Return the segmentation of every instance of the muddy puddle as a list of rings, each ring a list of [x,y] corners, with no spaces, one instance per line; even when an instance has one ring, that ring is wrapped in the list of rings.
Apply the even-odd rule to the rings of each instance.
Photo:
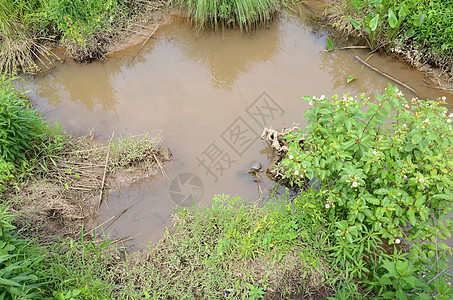
[[[308,106],[300,97],[307,95],[331,95],[349,92],[355,95],[362,91],[371,94],[382,93],[389,81],[355,60],[354,55],[367,59],[367,51],[358,49],[325,53],[327,34],[319,27],[313,25],[312,11],[317,8],[312,4],[310,10],[303,6],[301,15],[290,17],[283,16],[268,27],[249,34],[242,34],[236,30],[226,30],[215,33],[205,32],[201,35],[187,25],[184,19],[175,15],[141,48],[137,45],[115,53],[108,60],[84,65],[77,64],[68,59],[47,75],[33,78],[27,77],[19,84],[23,89],[30,90],[30,95],[47,119],[59,121],[70,134],[84,135],[93,127],[101,140],[106,140],[114,132],[116,137],[148,131],[161,135],[164,144],[172,150],[173,160],[165,165],[168,181],[157,175],[145,178],[129,186],[118,188],[113,187],[102,207],[97,223],[118,217],[114,224],[108,229],[112,237],[137,236],[128,244],[137,249],[143,244],[157,241],[162,235],[166,226],[171,225],[171,215],[174,208],[195,203],[209,204],[215,194],[237,195],[253,201],[259,198],[259,190],[248,170],[254,160],[266,166],[270,159],[271,151],[260,138],[263,126],[279,127],[284,123],[300,122],[303,127],[303,112]],[[431,98],[446,96],[452,104],[452,95],[426,88],[423,74],[394,58],[375,54],[367,61],[418,91],[420,97]],[[264,194],[274,184],[266,178],[260,185]],[[346,80],[349,74],[358,78],[347,85]],[[414,96],[410,91],[400,88],[409,98]]]

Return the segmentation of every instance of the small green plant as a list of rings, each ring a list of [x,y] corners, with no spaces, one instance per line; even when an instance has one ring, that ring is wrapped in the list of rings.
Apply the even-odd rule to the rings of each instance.
[[[3,74],[0,79],[0,157],[5,161],[13,164],[17,167],[26,161],[26,156],[27,152],[33,150],[37,142],[41,140],[47,130],[47,126],[40,115],[32,108],[30,103],[26,99],[24,94],[16,90],[13,86],[12,79],[7,79]]]
[[[25,241],[20,240],[15,232],[15,228],[11,223],[14,217],[8,213],[8,207],[4,205],[0,205],[0,298],[5,299],[15,299],[36,298],[40,296],[38,278],[33,272],[32,265],[38,262],[41,257],[28,255],[23,250],[26,246]]]
[[[346,94],[342,97],[304,97],[313,107],[304,112],[309,123],[302,132],[298,132],[288,135],[289,148],[288,157],[282,161],[281,172],[295,184],[301,183],[303,178],[316,179],[319,189],[309,188],[308,192],[300,194],[296,202],[302,212],[307,211],[322,220],[329,232],[331,262],[344,272],[336,280],[346,281],[357,280],[375,294],[393,297],[451,297],[453,291],[444,284],[449,276],[446,272],[450,248],[441,240],[452,236],[453,220],[446,215],[452,211],[453,193],[453,181],[451,177],[453,166],[453,136],[452,125],[453,115],[443,105],[446,99],[426,101],[414,98],[408,102],[396,87],[389,86],[383,95],[377,95],[374,102],[362,93],[357,99]],[[353,285],[349,284],[342,287],[354,290]],[[340,288],[338,295],[343,293]]]
[[[391,0],[379,0],[375,1],[359,0],[352,0],[353,4],[359,16],[359,21],[355,17],[349,16],[352,25],[367,41],[369,46],[372,50],[384,47],[388,53],[393,46],[403,30],[403,25],[407,20],[409,13],[413,8],[411,7],[412,3],[407,1],[399,2]],[[420,25],[420,19],[416,19],[411,23],[414,27]]]
[[[110,146],[110,153],[111,161],[113,165],[113,169],[132,166],[142,162],[146,162],[147,158],[151,158],[151,161],[154,161],[153,157],[154,157],[160,137],[152,137],[149,133],[145,133],[137,136],[128,136],[117,140],[112,142]]]
[[[14,175],[14,165],[11,163],[6,161],[2,158],[0,158],[0,193],[4,191],[6,187],[11,181],[15,176]]]

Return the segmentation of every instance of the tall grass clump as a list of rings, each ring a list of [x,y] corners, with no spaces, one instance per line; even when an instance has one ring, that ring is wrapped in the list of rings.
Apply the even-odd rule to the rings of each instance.
[[[38,12],[41,1],[26,1],[22,0],[16,1],[0,0],[0,71],[2,73],[8,72],[14,74],[20,70],[26,73],[37,73],[44,67],[46,68],[52,65],[52,59],[53,54],[41,43],[39,31],[41,16]]]
[[[232,27],[237,26],[241,29],[249,30],[250,28],[258,26],[270,21],[275,14],[281,9],[282,0],[260,0],[262,1],[247,0],[172,0],[173,5],[187,11],[188,18],[193,21],[197,28],[201,29],[207,26],[212,26],[215,28],[222,27]]]
[[[31,107],[31,103],[26,99],[25,95],[14,88],[11,78],[7,79],[5,74],[0,77],[0,182],[2,186],[10,180],[15,172],[20,170],[28,164],[27,154],[32,151],[37,150],[40,146],[40,142],[44,140],[49,128],[40,115]]]

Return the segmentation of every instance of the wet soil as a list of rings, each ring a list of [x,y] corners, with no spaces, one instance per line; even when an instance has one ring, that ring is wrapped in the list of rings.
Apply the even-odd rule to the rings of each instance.
[[[313,26],[313,13],[302,7],[302,14],[297,16],[283,16],[266,28],[246,34],[235,30],[197,33],[181,16],[171,15],[167,24],[161,26],[139,51],[140,43],[116,52],[107,60],[81,65],[69,60],[55,68],[51,73],[38,77],[26,77],[17,84],[25,89],[47,119],[57,121],[71,134],[82,135],[94,127],[99,138],[106,141],[113,131],[117,137],[149,131],[162,136],[164,144],[172,149],[173,160],[163,166],[166,176],[162,176],[161,171],[116,189],[110,191],[95,223],[100,224],[128,209],[109,229],[111,237],[138,236],[128,246],[138,249],[145,243],[158,241],[167,226],[171,225],[171,216],[174,208],[194,204],[209,204],[214,195],[224,193],[235,195],[254,201],[272,190],[273,182],[265,177],[258,185],[248,172],[254,160],[267,167],[274,151],[260,137],[263,128],[296,122],[304,126],[303,111],[309,106],[300,96],[324,95],[328,96],[349,92],[354,95],[364,92],[370,95],[382,93],[388,84],[388,80],[355,60],[355,55],[365,59],[369,56],[366,50],[360,49],[325,52],[327,33],[320,27]],[[368,62],[415,89],[419,97],[428,98],[447,97],[450,111],[453,103],[452,94],[427,88],[425,75],[394,56],[374,54]],[[409,91],[400,88],[409,99],[416,96]],[[358,78],[347,85],[349,74]],[[315,6],[315,1],[308,1],[311,6]]]

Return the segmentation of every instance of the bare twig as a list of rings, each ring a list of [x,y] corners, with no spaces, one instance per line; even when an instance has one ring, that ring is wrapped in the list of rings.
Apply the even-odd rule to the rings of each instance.
[[[331,49],[327,49],[323,51],[326,52],[330,52],[335,50],[339,50],[354,49],[369,49],[369,47],[367,46],[346,46],[344,47],[340,47]]]
[[[428,285],[434,280],[447,271],[453,267],[453,266],[450,266],[448,267],[443,270],[430,280],[427,282],[427,286]]]
[[[159,27],[159,26],[158,24],[155,28],[147,38],[142,44],[135,55],[130,61],[129,64],[132,63],[132,62],[137,56],[141,50],[148,40],[152,37]]]
[[[154,153],[153,151],[152,155],[153,153],[154,158],[158,165],[161,171],[161,172],[165,179],[169,180],[169,178],[160,162],[157,157]]]
[[[101,185],[101,189],[99,197],[98,205],[98,209],[99,209],[103,201],[103,194],[105,182],[106,175],[107,171],[108,163],[110,152],[111,147],[111,142],[113,138],[114,134],[114,131],[109,141],[109,150],[107,154],[106,159],[104,170],[103,177]]]
[[[453,91],[453,89],[450,89],[438,87],[426,85],[423,86],[434,89],[436,89],[449,92],[452,93]]]
[[[106,224],[106,223],[110,221],[114,218],[115,218],[115,215],[111,217],[110,218],[99,225],[95,227],[88,232],[87,232],[83,235],[85,236],[92,233],[93,232],[97,229],[101,227]]]
[[[90,152],[100,150],[106,149],[108,147],[106,146],[104,147],[93,148],[89,149],[79,150],[68,152],[60,153],[63,154],[70,154],[86,152]]]
[[[138,204],[142,200],[138,201],[132,205],[123,210],[121,213],[116,216],[115,215],[115,219],[103,230],[107,230],[112,225],[123,215],[131,208]]]
[[[359,57],[357,56],[355,56],[356,59],[363,64],[369,68],[380,74],[385,77],[404,87],[412,92],[416,95],[418,95],[418,93],[412,88],[406,84],[396,79],[390,75],[372,66],[368,63]]]

